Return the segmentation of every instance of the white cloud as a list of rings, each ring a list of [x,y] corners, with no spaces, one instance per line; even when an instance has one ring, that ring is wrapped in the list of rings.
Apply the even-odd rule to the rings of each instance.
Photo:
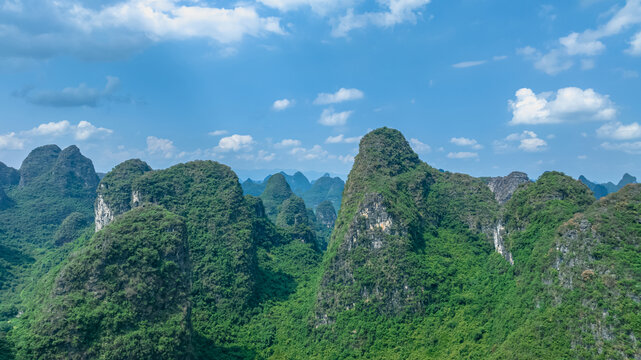
[[[207,133],[211,136],[221,136],[226,134],[229,132],[226,130],[217,130]]]
[[[176,149],[172,141],[167,139],[159,138],[152,136],[148,136],[146,140],[147,146],[147,150],[151,155],[159,154],[165,158],[169,158],[173,157],[173,155]]]
[[[518,143],[518,149],[528,152],[539,152],[547,149],[547,142],[539,137],[536,133],[527,130],[520,133],[514,133],[509,135],[502,141],[495,141],[494,143],[495,151],[499,153],[514,150],[511,143]]]
[[[66,135],[68,133],[71,126],[67,119],[59,122],[52,122],[40,124],[40,125],[27,132],[29,135],[44,136],[50,136],[54,137]]]
[[[273,102],[272,108],[277,111],[281,111],[286,109],[294,105],[294,101],[293,100],[285,99],[280,99]]]
[[[16,132],[11,132],[11,133],[0,135],[0,150],[20,150],[24,148],[25,140],[16,136]]]
[[[322,105],[340,103],[346,101],[356,100],[364,98],[364,94],[361,90],[353,88],[348,89],[344,88],[340,88],[336,93],[319,93],[313,104]]]
[[[265,150],[260,150],[255,154],[245,153],[236,155],[236,158],[249,161],[262,162],[270,162],[274,160],[277,154],[269,152]]]
[[[275,144],[276,147],[284,148],[285,147],[299,147],[301,146],[301,142],[300,140],[292,139],[283,139],[283,140]]]
[[[345,125],[348,119],[354,111],[346,111],[337,113],[331,108],[323,110],[321,117],[320,115],[319,123],[326,126],[340,126]]]
[[[78,7],[74,12],[79,16],[71,17],[70,22],[75,22],[79,28],[89,30],[116,28],[123,28],[144,33],[155,41],[196,38],[208,38],[224,44],[241,41],[245,35],[258,36],[268,33],[283,34],[278,18],[270,17],[262,18],[252,6],[239,6],[232,9],[193,5],[189,6],[173,1],[130,0],[102,8],[98,11]]]
[[[450,139],[450,142],[458,146],[463,146],[470,147],[476,150],[480,150],[484,147],[480,144],[474,139],[469,139],[464,137],[456,138],[458,137],[454,137]]]
[[[625,51],[628,53],[632,55],[641,55],[641,32],[639,32],[633,36],[630,42],[630,47]]]
[[[574,32],[558,39],[558,44],[546,53],[542,53],[534,48],[528,47],[528,51],[520,51],[521,54],[533,61],[536,68],[549,74],[553,75],[571,68],[574,64],[574,58],[579,57],[584,59],[587,57],[593,57],[604,52],[606,47],[602,40],[620,33],[627,30],[631,27],[641,23],[641,0],[627,0],[625,6],[615,11],[609,20],[601,26],[595,29],[589,29],[580,33]],[[636,41],[638,41],[639,49],[639,53],[641,53],[641,39],[636,35],[630,43],[630,48],[626,51],[632,54],[636,54]],[[584,69],[590,69],[590,66],[587,67],[583,66]],[[581,65],[586,65],[583,61]]]
[[[329,136],[325,141],[325,143],[358,143],[362,137],[363,136],[353,137],[346,137],[342,134],[335,136]]]
[[[486,61],[484,60],[480,60],[478,61],[466,61],[457,63],[452,65],[452,67],[457,68],[466,68],[478,66],[486,63]]]
[[[418,153],[428,153],[432,151],[431,147],[427,144],[426,144],[415,138],[411,138],[410,140],[410,144],[414,151]]]
[[[85,121],[80,121],[73,131],[74,131],[74,136],[76,140],[86,140],[93,137],[97,136],[106,135],[113,133],[113,131],[109,129],[104,128],[95,126],[89,122]]]
[[[478,158],[478,153],[474,152],[452,152],[448,153],[447,157],[453,159],[463,159]]]
[[[346,14],[338,19],[334,24],[332,35],[337,37],[346,36],[351,30],[372,26],[388,28],[404,22],[416,23],[418,17],[421,16],[421,9],[431,2],[431,0],[378,0],[379,5],[384,8],[382,11],[368,12],[360,14],[355,14],[353,9],[349,9]]]
[[[551,92],[536,94],[530,89],[526,88],[519,89],[516,93],[516,100],[508,100],[513,115],[510,125],[527,124],[549,124],[575,121],[596,120],[612,120],[616,115],[616,110],[608,96],[597,93],[592,89],[583,90],[575,87],[569,87],[558,90],[553,98]]]
[[[82,141],[97,137],[110,135],[114,132],[109,129],[101,127],[97,127],[87,121],[81,121],[76,125],[72,125],[68,120],[63,120],[58,122],[54,122],[44,123],[28,131],[23,132],[25,135],[34,136],[40,136],[57,137],[71,135],[77,140]]]
[[[601,144],[601,148],[602,147],[607,150],[612,150],[621,151],[630,154],[641,154],[641,140],[636,142],[631,142],[615,143],[605,142]]]
[[[608,138],[618,140],[628,140],[637,138],[641,137],[641,126],[636,122],[626,125],[624,125],[620,122],[614,122],[605,124],[596,130],[597,136],[604,138]]]
[[[216,150],[224,152],[233,151],[235,152],[243,150],[250,150],[254,141],[252,136],[248,135],[243,135],[236,134],[220,139],[218,146],[217,145]]]
[[[587,155],[579,155],[578,154],[577,159],[582,160],[586,160],[588,158]]]
[[[290,152],[290,154],[296,156],[300,160],[319,160],[324,159],[328,157],[329,153],[323,149],[320,145],[314,145],[311,149],[307,149],[300,147],[293,148]]]
[[[10,57],[26,57],[45,58],[60,55],[72,54],[87,58],[110,59],[133,53],[153,42],[193,39],[198,38],[212,40],[220,44],[227,44],[239,42],[246,36],[261,37],[271,34],[285,34],[278,17],[262,17],[253,5],[242,4],[231,8],[213,7],[204,1],[153,0],[136,0],[112,1],[105,4],[94,3],[86,5],[76,1],[50,1],[23,2],[25,7],[20,16],[2,27],[0,34],[0,46],[3,50],[3,54]],[[30,25],[37,23],[37,28]]]

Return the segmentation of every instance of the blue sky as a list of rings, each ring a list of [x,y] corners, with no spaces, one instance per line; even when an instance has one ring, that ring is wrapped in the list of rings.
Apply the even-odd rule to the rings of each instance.
[[[127,159],[138,156],[157,169],[193,159],[212,159],[230,165],[242,176],[259,177],[274,170],[297,169],[313,174],[328,172],[345,176],[349,172],[361,135],[383,125],[401,130],[424,161],[435,167],[481,176],[502,175],[518,169],[536,177],[546,170],[559,170],[576,177],[581,174],[598,181],[616,180],[625,172],[641,176],[638,159],[641,154],[641,0],[569,0],[564,2],[457,0],[251,0],[238,2],[210,1],[132,0],[102,1],[0,0],[0,160],[17,168],[30,149],[43,144],[78,145],[102,172]]]

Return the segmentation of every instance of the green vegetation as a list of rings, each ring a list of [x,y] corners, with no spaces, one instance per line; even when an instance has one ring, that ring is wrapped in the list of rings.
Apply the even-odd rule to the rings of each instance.
[[[109,359],[168,359],[185,358],[191,351],[191,332],[189,321],[190,305],[189,300],[190,276],[185,224],[179,217],[157,206],[149,206],[132,210],[98,233],[79,251],[73,254],[60,269],[43,278],[40,287],[52,289],[30,305],[34,308],[19,319],[22,328],[15,338],[18,358],[67,359],[102,358]]]
[[[15,228],[0,228],[12,237],[0,238],[0,281],[6,288],[1,293],[0,358],[52,358],[347,359],[614,359],[641,358],[641,240],[641,185],[630,185],[596,202],[587,186],[558,172],[545,172],[535,183],[522,183],[502,206],[483,180],[464,175],[437,170],[420,161],[400,132],[383,127],[364,136],[343,193],[338,217],[332,199],[319,202],[313,211],[294,193],[283,173],[270,176],[260,197],[245,194],[231,168],[213,161],[196,161],[153,172],[140,160],[127,161],[105,176],[98,191],[108,205],[125,213],[94,235],[83,209],[56,213],[37,239],[26,242],[27,224],[32,222],[23,206],[47,199],[58,175],[55,164],[45,172],[29,170],[34,176],[23,187],[16,184],[3,186],[18,212],[0,211],[0,225],[15,222]],[[71,190],[50,200],[58,204],[82,204],[83,183],[71,180]],[[499,236],[513,259],[513,265],[494,249],[494,238]],[[82,178],[82,171],[70,168],[63,172],[71,179]],[[30,188],[32,183],[46,184],[38,194]],[[19,246],[24,243],[41,252],[24,252]],[[56,151],[48,147],[39,158]]]
[[[147,172],[152,171],[151,167],[144,162],[138,159],[132,159],[124,162],[118,165],[111,171],[103,177],[98,187],[97,193],[110,208],[114,215],[122,214],[132,208],[132,198],[131,200],[133,182],[138,178]]]

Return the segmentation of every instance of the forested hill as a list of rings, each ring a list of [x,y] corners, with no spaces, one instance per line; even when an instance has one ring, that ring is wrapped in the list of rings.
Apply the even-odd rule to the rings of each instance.
[[[597,201],[588,186],[559,172],[546,172],[534,181],[518,171],[505,177],[481,178],[436,169],[421,161],[399,130],[379,128],[364,136],[337,207],[332,199],[305,197],[316,186],[324,194],[337,193],[330,176],[306,184],[299,175],[295,186],[283,173],[267,178],[259,194],[249,195],[229,166],[212,161],[195,161],[156,171],[137,158],[118,165],[100,180],[89,161],[74,146],[63,150],[54,145],[34,149],[19,170],[0,165],[0,359],[510,359],[641,359],[641,185],[629,184]]]

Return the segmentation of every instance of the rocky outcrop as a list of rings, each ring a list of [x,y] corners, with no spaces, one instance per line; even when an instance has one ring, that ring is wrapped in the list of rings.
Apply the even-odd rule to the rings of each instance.
[[[512,254],[507,250],[504,240],[505,229],[501,221],[499,221],[493,231],[493,239],[495,250],[500,254],[512,265],[514,265]]]
[[[124,162],[118,165],[101,180],[97,190],[97,197],[94,205],[95,221],[95,230],[99,231],[114,220],[115,217],[137,206],[139,202],[138,194],[132,190],[133,182],[146,173],[152,170],[150,166],[144,162],[138,159],[132,159]]]
[[[415,289],[409,286],[407,273],[403,271],[405,259],[407,229],[399,221],[395,221],[388,211],[383,196],[374,192],[365,195],[353,220],[349,226],[329,267],[322,279],[317,299],[316,316],[317,326],[333,323],[337,314],[342,311],[353,309],[358,304],[371,304],[378,307],[381,312],[390,315],[398,315],[414,305]]]
[[[493,177],[488,180],[488,185],[495,196],[495,199],[502,205],[506,203],[512,196],[518,187],[522,184],[529,183],[530,181],[526,173],[520,172],[511,172],[508,176],[502,177]]]

